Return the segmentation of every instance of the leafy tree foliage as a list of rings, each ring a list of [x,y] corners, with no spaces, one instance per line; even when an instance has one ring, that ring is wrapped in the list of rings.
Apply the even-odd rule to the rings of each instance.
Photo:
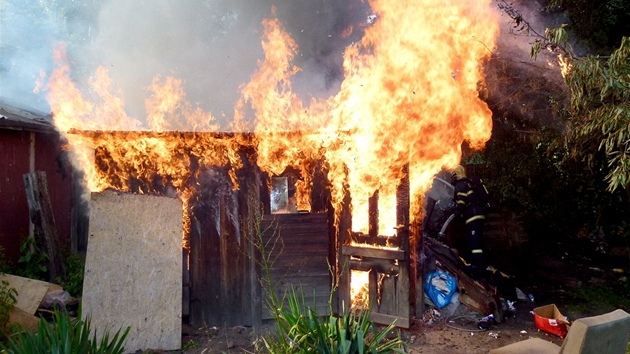
[[[533,58],[543,49],[560,54],[564,68],[564,82],[571,98],[558,111],[558,118],[566,122],[567,132],[548,131],[540,127],[533,130],[540,132],[535,143],[512,147],[521,151],[516,152],[501,144],[509,144],[511,137],[500,138],[498,142],[491,142],[486,150],[487,158],[498,163],[509,162],[513,169],[510,176],[518,181],[517,187],[526,182],[527,188],[520,197],[518,188],[505,189],[499,194],[507,205],[518,206],[526,217],[530,226],[546,228],[545,234],[554,233],[561,239],[565,236],[572,238],[587,235],[595,228],[604,227],[606,235],[630,237],[627,221],[629,213],[630,175],[630,39],[616,35],[614,28],[600,28],[610,38],[620,38],[622,44],[607,57],[592,54],[581,57],[576,55],[569,44],[569,30],[576,34],[575,23],[584,19],[572,20],[571,24],[545,30],[544,34],[537,33],[510,3],[499,1],[499,7],[519,26],[518,30],[525,31],[536,38],[530,51]],[[587,4],[582,1],[552,1],[551,5],[563,4],[570,16],[569,6],[581,4],[588,8],[583,11],[593,15],[599,6],[627,6],[614,1],[597,1]],[[607,21],[615,21],[629,12],[623,11]],[[510,160],[510,155],[522,157],[517,160]],[[593,23],[601,23],[602,19],[592,19]],[[595,31],[591,31],[592,39],[597,37]]]
[[[596,53],[608,53],[618,46],[622,36],[630,34],[630,2],[623,0],[552,0],[547,7],[548,11],[553,12],[563,11],[568,15],[569,21],[568,26],[576,37],[584,39],[589,48]]]
[[[573,60],[565,79],[567,85],[571,91],[570,122],[571,129],[566,140],[571,148],[571,156],[579,158],[587,162],[591,167],[607,169],[606,179],[610,192],[622,187],[630,194],[630,41],[629,37],[624,37],[620,47],[613,52],[608,59],[604,61],[600,58],[595,56],[589,56],[582,60]],[[606,166],[600,166],[598,159],[603,157],[599,152],[603,152]]]

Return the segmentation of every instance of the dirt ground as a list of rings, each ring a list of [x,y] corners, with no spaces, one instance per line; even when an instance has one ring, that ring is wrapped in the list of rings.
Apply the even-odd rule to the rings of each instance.
[[[489,330],[479,330],[476,323],[482,316],[461,304],[451,317],[442,316],[431,322],[424,319],[414,319],[411,328],[399,330],[399,334],[407,345],[406,352],[412,354],[468,354],[487,353],[489,350],[532,337],[540,338],[561,345],[562,339],[554,335],[539,331],[535,328],[532,310],[536,307],[552,303],[556,304],[560,311],[571,320],[582,317],[604,313],[612,309],[598,308],[597,304],[590,304],[582,314],[569,311],[567,293],[587,283],[601,281],[605,274],[586,264],[578,264],[571,260],[560,257],[532,257],[525,259],[511,259],[520,271],[516,278],[516,286],[527,294],[532,293],[535,301],[526,300],[517,302],[515,306],[516,311],[501,323],[493,325]],[[269,334],[273,329],[272,325],[266,325],[257,329],[245,327],[219,328],[197,328],[184,324],[182,335],[182,349],[177,351],[163,352],[157,353],[186,353],[190,354],[229,353],[263,353],[260,339],[261,335]],[[536,258],[535,264],[529,261]]]
[[[516,313],[499,324],[494,325],[488,330],[481,331],[477,327],[477,320],[482,316],[471,311],[459,310],[452,318],[441,318],[432,323],[426,323],[420,320],[415,320],[409,329],[400,330],[400,335],[408,346],[406,352],[412,354],[441,354],[445,353],[460,354],[486,353],[491,349],[495,348],[532,337],[541,338],[560,345],[563,340],[559,337],[539,331],[534,327],[533,316],[530,312],[538,304],[530,302],[524,302],[516,305]],[[221,328],[194,328],[185,324],[182,339],[182,350],[174,352],[191,354],[210,353],[256,353],[259,342],[258,337],[273,330],[270,324],[256,330],[252,328],[243,327]]]

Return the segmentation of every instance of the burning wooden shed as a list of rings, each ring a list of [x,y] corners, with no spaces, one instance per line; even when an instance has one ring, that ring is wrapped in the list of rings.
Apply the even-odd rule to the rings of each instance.
[[[331,261],[330,239],[331,235],[324,178],[313,178],[309,209],[291,213],[285,208],[282,214],[272,214],[272,179],[257,167],[255,152],[251,148],[251,134],[190,133],[178,132],[72,132],[93,141],[95,174],[111,189],[130,193],[168,196],[182,198],[184,219],[182,242],[184,261],[184,291],[183,316],[193,324],[224,325],[254,325],[269,317],[263,309],[264,296],[259,281],[260,270],[256,258],[258,250],[253,247],[252,238],[259,223],[264,230],[271,226],[265,233],[266,238],[283,237],[284,250],[274,250],[281,253],[273,275],[281,288],[299,284],[305,286],[305,293],[312,294],[315,287],[319,308],[325,308],[331,284],[327,264]],[[276,178],[285,182],[285,195],[289,178],[294,189],[295,177],[288,172]],[[311,172],[312,176],[324,176],[314,163]],[[168,159],[156,158],[163,151],[167,151]],[[154,142],[154,146],[146,146],[146,142]]]
[[[197,325],[256,325],[272,317],[265,309],[265,291],[260,284],[259,250],[254,246],[254,239],[259,231],[267,245],[266,251],[278,256],[272,268],[272,278],[280,295],[290,287],[302,288],[309,302],[326,311],[333,284],[340,284],[334,297],[333,312],[351,305],[352,271],[371,272],[365,296],[374,308],[373,319],[383,323],[396,322],[399,326],[408,327],[415,295],[414,282],[410,275],[415,273],[409,230],[409,184],[403,180],[399,187],[397,212],[399,221],[394,237],[389,239],[378,234],[378,195],[371,199],[371,236],[353,232],[349,202],[338,206],[332,205],[326,160],[311,160],[300,166],[287,168],[277,176],[260,170],[254,145],[256,137],[250,134],[163,132],[114,132],[72,131],[71,134],[90,140],[93,147],[94,176],[109,188],[124,192],[182,198],[184,220],[182,242],[184,262],[182,316],[191,323]],[[167,151],[169,159],[158,158],[162,151]]]
[[[99,67],[84,97],[73,81],[65,53],[57,53],[56,69],[49,77],[49,98],[59,130],[64,132],[73,147],[73,163],[86,173],[86,191],[96,193],[111,189],[123,192],[172,196],[182,200],[184,230],[181,244],[186,254],[183,291],[189,293],[186,315],[192,324],[257,324],[265,318],[263,308],[264,296],[257,279],[256,251],[248,240],[258,225],[276,225],[285,246],[273,275],[284,286],[302,284],[323,292],[331,288],[321,284],[328,279],[338,282],[334,308],[349,307],[353,283],[367,273],[367,301],[375,306],[375,316],[388,323],[409,324],[409,316],[420,308],[421,289],[414,280],[422,198],[436,172],[460,162],[463,140],[478,148],[491,136],[491,111],[477,94],[482,75],[481,61],[490,55],[496,29],[487,23],[487,12],[481,7],[454,9],[455,13],[481,19],[456,28],[429,25],[416,19],[428,15],[420,11],[403,23],[410,27],[400,30],[400,4],[391,4],[368,23],[363,39],[348,46],[343,56],[343,79],[334,95],[303,102],[293,88],[292,76],[301,71],[293,62],[299,46],[274,15],[261,21],[263,56],[250,80],[239,87],[241,95],[219,125],[211,114],[186,101],[182,79],[156,77],[148,87],[144,113],[138,119],[127,115],[122,94],[113,89],[106,68]],[[287,198],[284,203],[274,203],[280,193]],[[450,28],[447,33],[432,33],[434,29]],[[451,14],[442,19],[450,24],[455,17]],[[329,279],[326,271],[329,263],[334,271]],[[316,302],[328,295],[314,294]],[[274,232],[263,235],[273,240]]]

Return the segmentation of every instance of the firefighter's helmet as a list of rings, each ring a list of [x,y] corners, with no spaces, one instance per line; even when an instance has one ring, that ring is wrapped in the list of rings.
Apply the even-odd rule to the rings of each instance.
[[[451,174],[452,175],[452,179],[457,180],[461,179],[466,177],[466,172],[465,168],[461,165],[458,165],[458,166],[454,168]]]

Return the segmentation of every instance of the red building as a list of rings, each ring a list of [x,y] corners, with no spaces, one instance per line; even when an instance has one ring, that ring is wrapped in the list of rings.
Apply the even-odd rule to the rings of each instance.
[[[76,250],[76,245],[71,246],[73,186],[72,170],[66,154],[61,148],[60,135],[53,127],[50,116],[39,115],[22,109],[13,107],[0,102],[0,211],[0,245],[3,249],[5,262],[15,265],[20,257],[20,244],[32,231],[23,175],[30,172],[39,171],[45,172],[60,248]]]

